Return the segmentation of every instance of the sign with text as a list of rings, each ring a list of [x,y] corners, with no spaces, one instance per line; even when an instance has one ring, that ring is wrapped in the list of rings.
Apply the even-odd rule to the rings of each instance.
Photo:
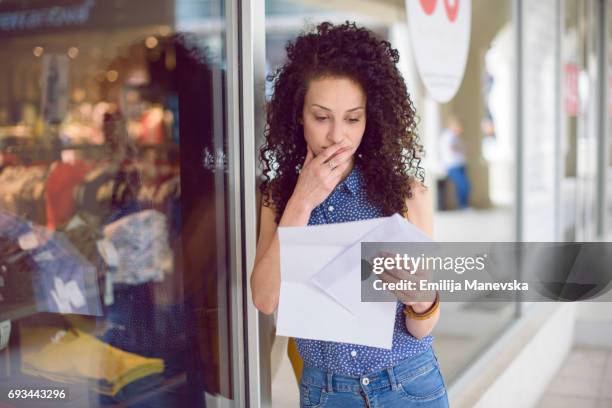
[[[431,293],[438,290],[441,300],[457,302],[470,301],[527,301],[531,302],[572,301],[609,302],[612,298],[612,243],[604,242],[366,242],[361,242],[361,259],[351,260],[361,264],[361,302],[393,301],[398,298],[403,301],[418,301],[431,300]]]

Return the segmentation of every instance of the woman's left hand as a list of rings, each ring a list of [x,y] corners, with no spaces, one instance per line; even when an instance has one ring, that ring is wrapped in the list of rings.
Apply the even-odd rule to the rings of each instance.
[[[421,290],[421,280],[426,283],[431,281],[431,272],[420,268],[415,271],[393,268],[395,269],[386,269],[378,276],[384,283],[398,283],[403,281],[407,283],[414,282],[409,285],[415,290],[388,290],[404,304],[412,307],[414,311],[418,313],[426,311],[432,304],[435,298],[435,291],[427,290]],[[391,258],[395,258],[396,254],[385,252],[379,252],[376,257]]]

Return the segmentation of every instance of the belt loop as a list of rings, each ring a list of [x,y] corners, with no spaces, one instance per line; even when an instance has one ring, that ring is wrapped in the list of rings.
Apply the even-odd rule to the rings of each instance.
[[[386,369],[389,380],[391,387],[392,390],[397,390],[397,386],[396,379],[393,369],[393,367],[390,367]]]
[[[333,393],[333,373],[331,372],[327,372],[327,392],[329,393]]]

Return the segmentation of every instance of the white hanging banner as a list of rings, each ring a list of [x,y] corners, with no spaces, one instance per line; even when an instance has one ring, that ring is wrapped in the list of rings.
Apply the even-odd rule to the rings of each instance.
[[[471,0],[405,0],[412,47],[418,71],[426,87],[433,99],[441,103],[447,102],[453,98],[462,82],[465,70],[469,48],[471,28]]]

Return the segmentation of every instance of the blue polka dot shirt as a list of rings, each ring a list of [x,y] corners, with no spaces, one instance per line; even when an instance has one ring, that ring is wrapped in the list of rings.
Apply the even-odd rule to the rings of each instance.
[[[393,339],[391,350],[354,344],[296,338],[297,347],[305,365],[338,374],[352,376],[357,376],[394,366],[403,360],[427,351],[433,340],[433,336],[429,335],[419,340],[412,336],[406,329],[402,303],[397,301]],[[361,175],[356,165],[349,174],[320,205],[312,211],[308,225],[314,225],[363,220],[382,216],[382,212],[367,199]]]

